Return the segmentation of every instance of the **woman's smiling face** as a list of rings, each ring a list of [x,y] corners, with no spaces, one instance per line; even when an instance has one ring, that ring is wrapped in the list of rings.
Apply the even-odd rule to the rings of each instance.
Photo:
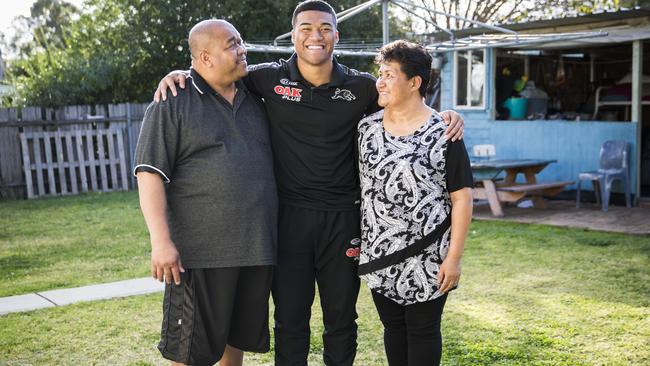
[[[418,89],[415,85],[414,78],[408,79],[407,75],[402,71],[399,62],[389,61],[381,64],[379,70],[379,74],[376,83],[376,87],[379,95],[378,104],[384,108],[400,104],[413,97],[413,91],[419,96]]]

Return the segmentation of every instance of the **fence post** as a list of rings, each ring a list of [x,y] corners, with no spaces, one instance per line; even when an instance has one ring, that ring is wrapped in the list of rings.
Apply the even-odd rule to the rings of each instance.
[[[22,154],[20,145],[19,130],[18,126],[9,126],[9,123],[15,123],[17,120],[17,111],[14,109],[0,109],[0,198],[24,198],[26,193],[25,190],[26,186],[23,174]]]
[[[132,166],[135,160],[134,153],[134,147],[135,143],[133,139],[132,128],[132,124],[131,103],[127,103],[126,106],[127,130],[126,129],[127,135],[127,140],[128,144],[127,148],[128,152],[128,167],[127,171],[129,172],[128,177],[129,175],[130,187],[135,190],[136,185],[135,178],[131,172]]]

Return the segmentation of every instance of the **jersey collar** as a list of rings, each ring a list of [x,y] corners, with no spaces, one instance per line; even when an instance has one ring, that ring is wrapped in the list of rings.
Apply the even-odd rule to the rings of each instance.
[[[195,69],[191,68],[190,71],[190,76],[189,80],[192,86],[201,94],[209,94],[221,96],[218,92],[215,91]],[[235,82],[237,90],[242,92],[247,93],[247,90],[242,81],[240,80]]]
[[[311,85],[303,77],[300,73],[297,63],[297,54],[294,53],[288,60],[282,60],[285,64],[285,68],[288,70],[289,76],[292,81],[299,81],[306,85]],[[331,87],[342,86],[344,82],[345,78],[345,73],[342,66],[338,64],[336,58],[333,58],[333,67],[330,82],[323,85],[318,88],[326,88]]]

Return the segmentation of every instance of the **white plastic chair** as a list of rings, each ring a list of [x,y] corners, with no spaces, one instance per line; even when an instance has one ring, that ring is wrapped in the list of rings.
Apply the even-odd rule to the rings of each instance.
[[[628,161],[630,148],[630,144],[625,141],[605,141],[602,145],[600,150],[599,169],[595,171],[585,172],[580,173],[578,177],[576,199],[576,208],[580,207],[581,180],[592,180],[597,201],[602,201],[602,211],[608,210],[612,184],[614,180],[620,179],[625,189],[626,207],[631,208],[631,183],[629,173],[629,163]]]

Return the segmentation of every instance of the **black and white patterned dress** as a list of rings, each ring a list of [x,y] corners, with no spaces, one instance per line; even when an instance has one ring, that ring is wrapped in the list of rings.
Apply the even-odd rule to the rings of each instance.
[[[402,250],[433,231],[446,221],[451,212],[450,192],[473,184],[466,151],[462,142],[449,143],[444,134],[446,126],[436,111],[423,126],[410,135],[395,137],[383,129],[383,110],[362,119],[358,125],[359,168],[362,193],[361,216],[362,241],[359,266],[361,270],[364,265]],[[449,249],[450,229],[449,225],[441,235],[422,251],[399,262],[361,275],[371,289],[403,305],[432,300],[442,295],[437,289],[437,276],[440,265],[445,258]],[[454,168],[450,178],[449,173],[447,148],[453,145],[457,153],[451,160],[459,169]],[[452,188],[449,184],[448,178],[455,180]]]

